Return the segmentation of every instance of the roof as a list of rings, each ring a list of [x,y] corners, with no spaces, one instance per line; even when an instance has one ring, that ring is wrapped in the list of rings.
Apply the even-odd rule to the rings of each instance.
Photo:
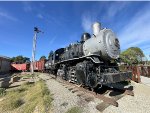
[[[2,58],[10,60],[10,57],[5,56],[1,55],[0,54],[0,58]]]

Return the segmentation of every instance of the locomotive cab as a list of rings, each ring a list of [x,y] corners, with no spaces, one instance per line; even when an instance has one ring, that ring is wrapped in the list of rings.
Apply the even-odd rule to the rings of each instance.
[[[64,54],[64,48],[59,48],[61,49],[57,49],[54,53],[53,57],[54,59],[55,64],[56,63],[60,61],[61,61],[61,56],[63,52]]]

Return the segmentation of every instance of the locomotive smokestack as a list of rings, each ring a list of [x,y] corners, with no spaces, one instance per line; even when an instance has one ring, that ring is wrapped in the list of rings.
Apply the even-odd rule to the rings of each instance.
[[[101,27],[101,24],[98,22],[96,22],[92,25],[93,33],[96,37],[100,31]]]

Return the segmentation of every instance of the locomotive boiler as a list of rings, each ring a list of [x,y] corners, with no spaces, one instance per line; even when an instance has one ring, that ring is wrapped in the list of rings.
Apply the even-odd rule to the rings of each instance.
[[[92,37],[89,33],[84,33],[81,37],[81,41],[79,42],[70,44],[68,47],[62,48],[57,49],[46,64],[47,69],[48,69],[52,72],[58,76],[60,76],[64,79],[70,82],[87,86],[91,88],[95,88],[99,85],[105,85],[119,82],[124,81],[131,79],[132,74],[130,71],[122,72],[119,69],[117,63],[119,58],[120,50],[120,44],[118,39],[113,31],[109,29],[103,28],[102,30],[100,23],[97,22],[93,24],[93,33]]]

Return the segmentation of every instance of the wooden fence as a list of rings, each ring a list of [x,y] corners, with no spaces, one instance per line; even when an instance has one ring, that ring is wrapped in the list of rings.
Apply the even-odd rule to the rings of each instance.
[[[141,83],[141,79],[140,76],[142,76],[149,77],[150,79],[150,66],[145,66],[142,65],[138,66],[123,66],[122,70],[123,69],[125,71],[129,70],[132,71],[132,80],[139,83],[140,81]]]

